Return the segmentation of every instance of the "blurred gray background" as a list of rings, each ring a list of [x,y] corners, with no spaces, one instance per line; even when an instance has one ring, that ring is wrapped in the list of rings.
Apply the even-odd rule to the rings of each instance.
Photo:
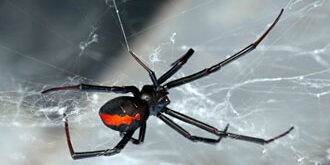
[[[148,122],[145,144],[138,146],[130,144],[118,155],[111,157],[101,157],[75,161],[71,159],[67,146],[61,114],[65,111],[69,114],[70,128],[73,145],[76,151],[88,151],[111,148],[120,140],[118,133],[105,127],[98,116],[98,108],[118,94],[84,93],[70,91],[58,92],[47,95],[39,94],[42,90],[50,87],[82,83],[105,85],[135,85],[139,87],[151,83],[147,74],[128,54],[112,1],[108,0],[87,1],[15,0],[1,0],[0,5],[0,105],[0,137],[0,164],[101,164],[272,164],[330,164],[329,96],[330,92],[329,22],[330,4],[325,0],[241,0],[237,1],[221,0],[186,0],[182,1],[116,0],[130,46],[159,76],[168,69],[170,64],[192,47],[197,51],[180,72],[175,75],[173,79],[190,74],[215,64],[256,40],[267,28],[283,7],[285,11],[277,25],[255,51],[225,67],[220,71],[208,77],[174,89],[170,91],[171,108],[222,129],[230,122],[230,132],[264,138],[271,138],[286,130],[291,126],[295,126],[295,130],[287,136],[271,144],[264,146],[225,138],[218,146],[190,142],[157,119],[152,116]],[[207,133],[196,128],[180,122],[180,124],[194,134],[213,137]]]

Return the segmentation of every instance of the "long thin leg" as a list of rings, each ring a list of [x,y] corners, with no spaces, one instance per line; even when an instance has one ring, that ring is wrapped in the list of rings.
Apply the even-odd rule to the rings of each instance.
[[[111,156],[119,153],[125,146],[131,138],[134,132],[135,131],[127,132],[122,139],[114,148],[110,149],[93,151],[83,152],[75,152],[72,146],[69,130],[67,118],[65,117],[64,116],[65,128],[66,135],[68,147],[70,151],[71,156],[74,160],[79,159],[94,157],[101,156]]]
[[[168,108],[166,108],[165,113],[171,116],[181,120],[185,122],[193,125],[200,128],[205,130],[209,132],[217,135],[216,132],[218,131],[217,128],[214,127],[197,120],[188,116],[178,112],[170,109]]]
[[[240,57],[241,57],[246,54],[255,49],[258,45],[267,35],[276,24],[278,21],[283,12],[283,8],[280,13],[273,23],[261,37],[256,41],[230,57],[219,63],[203,70],[201,71],[182,78],[172,81],[164,85],[164,87],[168,89],[185,84],[190,82],[201,78],[217,71],[222,67]]]
[[[159,89],[159,84],[155,74],[154,71],[153,71],[142,62],[135,54],[132,50],[129,50],[129,52],[138,63],[148,72],[151,79],[155,88],[158,89]]]
[[[220,142],[222,137],[221,136],[217,139],[205,138],[206,137],[194,136],[192,135],[184,129],[167,117],[161,114],[158,114],[158,117],[168,125],[182,135],[186,138],[194,142],[202,142],[211,144],[215,144]],[[226,132],[226,131],[227,130],[223,131]]]
[[[41,92],[43,94],[50,92],[61,90],[78,90],[88,92],[111,92],[115,93],[124,94],[130,92],[131,92],[135,95],[139,95],[139,89],[134,86],[122,86],[124,87],[115,86],[109,87],[111,86],[102,86],[85,84],[81,84],[79,85],[71,86],[57,87],[48,89]]]
[[[182,67],[192,55],[194,52],[194,50],[193,49],[189,49],[187,53],[183,55],[183,56],[173,63],[171,64],[172,68],[169,70],[158,79],[158,83],[161,84],[171,77],[173,75],[181,68],[182,68]]]
[[[141,127],[140,129],[138,141],[141,143],[145,142],[144,141],[146,129],[146,123],[144,123]]]
[[[143,143],[144,141],[145,134],[146,128],[146,123],[144,123],[140,128],[139,135],[138,139],[136,139],[132,137],[131,140],[132,143],[137,145]],[[126,134],[121,132],[120,135],[122,137]]]
[[[268,140],[242,135],[231,133],[227,132],[228,127],[226,127],[225,131],[220,131],[216,128],[214,127],[197,120],[185,115],[175,111],[167,108],[165,112],[167,114],[185,122],[188,123],[212,133],[221,137],[227,137],[236,139],[241,140],[252,142],[264,145],[265,144],[267,144],[286,135],[291,132],[294,128],[295,127],[292,127],[287,131],[275,137]]]

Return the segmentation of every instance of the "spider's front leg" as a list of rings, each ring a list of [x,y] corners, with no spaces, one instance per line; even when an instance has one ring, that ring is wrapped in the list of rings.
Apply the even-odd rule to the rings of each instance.
[[[171,64],[172,68],[165,73],[158,79],[158,83],[161,84],[171,77],[173,75],[180,69],[181,69],[183,65],[187,62],[189,58],[193,55],[194,51],[193,49],[189,49],[184,55],[173,63]]]
[[[66,115],[64,114],[65,133],[66,133],[67,142],[71,156],[74,160],[79,159],[94,157],[101,156],[111,156],[119,153],[126,145],[131,138],[134,133],[134,131],[127,132],[122,139],[114,148],[110,149],[93,151],[83,152],[75,152],[72,145],[70,136],[68,123]]]
[[[214,127],[202,122],[188,116],[167,108],[165,111],[165,113],[182,121],[200,128],[207,131],[211,133],[219,136],[221,140],[221,137],[227,137],[239,140],[247,141],[263,145],[266,144],[270,143],[290,133],[294,128],[295,127],[291,127],[290,129],[283,133],[273,138],[266,140],[265,139],[248,136],[231,133],[227,132],[228,128],[228,124],[223,132]]]
[[[268,34],[277,23],[279,20],[284,10],[282,9],[280,13],[272,24],[256,41],[244,48],[238,52],[222,61],[221,62],[210,67],[185,77],[180,78],[176,80],[171,81],[165,84],[164,87],[167,89],[173,88],[184,84],[197,80],[201,78],[209,75],[219,70],[224,66],[239,58],[255,49],[260,43]]]
[[[186,138],[194,142],[202,142],[211,144],[215,144],[220,142],[222,138],[222,136],[221,135],[218,139],[204,138],[206,137],[196,136],[192,135],[187,131],[173,121],[164,115],[160,114],[158,114],[158,117],[168,125],[182,135]],[[226,132],[228,128],[228,124],[226,128],[224,131],[225,132]]]
[[[151,79],[155,88],[158,90],[160,86],[155,74],[154,71],[153,71],[138,58],[135,53],[131,50],[129,50],[129,52],[134,59],[148,72]]]

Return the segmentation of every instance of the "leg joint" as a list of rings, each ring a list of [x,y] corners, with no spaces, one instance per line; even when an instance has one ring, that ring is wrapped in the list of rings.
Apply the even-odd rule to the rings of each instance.
[[[72,159],[75,160],[79,159],[79,157],[75,154],[71,154]]]
[[[189,135],[185,137],[187,138],[191,141],[193,142],[197,142],[198,141],[196,137],[196,136]]]
[[[121,149],[115,148],[107,150],[102,154],[105,156],[110,156],[120,153]]]

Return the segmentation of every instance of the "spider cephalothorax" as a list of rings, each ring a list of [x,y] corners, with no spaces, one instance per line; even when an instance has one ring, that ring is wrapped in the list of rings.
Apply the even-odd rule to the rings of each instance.
[[[99,114],[104,124],[108,127],[119,132],[123,137],[121,141],[112,149],[84,152],[74,152],[70,138],[67,118],[65,116],[65,128],[68,145],[72,158],[77,159],[99,156],[110,156],[120,152],[130,140],[135,144],[139,144],[144,141],[144,137],[146,129],[146,121],[150,115],[156,116],[168,125],[186,138],[194,142],[203,142],[213,144],[219,143],[223,137],[227,137],[239,140],[243,140],[260,144],[267,144],[288,134],[293,128],[293,127],[281,134],[269,140],[227,132],[229,125],[222,131],[214,127],[168,108],[167,106],[170,102],[167,96],[168,92],[170,89],[190,82],[199,79],[217,71],[227,64],[255,49],[258,45],[266,36],[278,21],[283,12],[283,8],[279,15],[273,23],[261,37],[251,44],[235,54],[221,62],[203,70],[182,78],[163,84],[184,65],[194,52],[191,48],[188,52],[172,64],[172,68],[170,69],[159,78],[157,78],[154,72],[150,69],[135,55],[133,51],[128,51],[132,56],[148,73],[154,85],[145,85],[140,92],[138,88],[131,86],[102,86],[83,84],[72,86],[58,87],[49,89],[42,92],[43,93],[60,90],[77,90],[89,92],[110,92],[122,94],[128,93],[132,93],[134,96],[123,96],[115,98],[109,101],[102,106],[99,112]],[[219,137],[216,139],[207,138],[199,136],[194,136],[166,116],[168,115],[200,128]],[[132,137],[134,133],[138,128],[140,129],[138,139]]]
[[[170,101],[168,97],[167,96],[168,92],[167,92],[163,89],[158,91],[151,85],[146,85],[142,88],[141,92],[141,96],[140,98],[148,103],[149,110],[149,114],[155,116],[161,112],[163,112],[165,107],[169,104],[170,104]]]

